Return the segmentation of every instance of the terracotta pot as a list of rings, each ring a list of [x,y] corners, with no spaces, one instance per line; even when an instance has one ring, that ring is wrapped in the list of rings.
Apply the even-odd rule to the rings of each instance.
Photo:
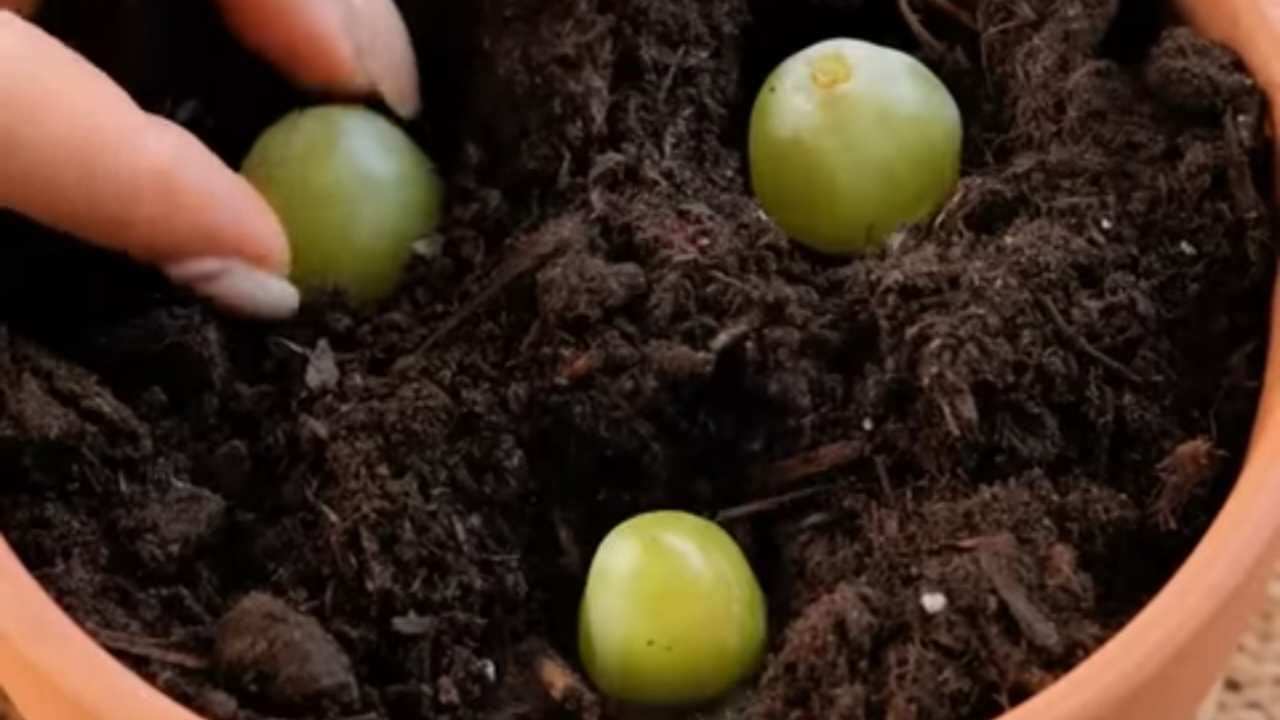
[[[1236,487],[1218,517],[1183,567],[1138,616],[1097,652],[1048,689],[998,720],[1189,720],[1212,687],[1241,633],[1265,602],[1265,584],[1280,558],[1280,331],[1280,283],[1272,302],[1272,331],[1260,408],[1246,461]],[[0,538],[0,720],[200,720],[120,665],[65,615],[31,577]],[[1280,0],[1178,0],[1189,18],[1205,33],[1239,50],[1260,82],[1280,99]]]

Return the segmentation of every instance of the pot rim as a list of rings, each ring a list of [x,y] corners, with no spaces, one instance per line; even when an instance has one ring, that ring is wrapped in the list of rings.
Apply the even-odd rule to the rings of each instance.
[[[1248,624],[1266,604],[1266,586],[1280,560],[1280,293],[1280,278],[1277,274],[1272,293],[1266,366],[1254,424],[1243,467],[1227,500],[1188,558],[1142,609],[1108,641],[1047,688],[996,720],[1118,720],[1128,718],[1189,717],[1211,692]]]

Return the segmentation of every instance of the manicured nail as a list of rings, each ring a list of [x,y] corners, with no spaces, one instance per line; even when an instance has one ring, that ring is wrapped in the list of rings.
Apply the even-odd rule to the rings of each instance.
[[[296,287],[286,279],[258,268],[238,258],[218,257],[205,257],[186,260],[171,264],[164,269],[170,279],[189,288],[225,311],[249,318],[265,320],[284,320],[296,314],[300,305],[300,294]]]
[[[347,0],[351,30],[358,59],[367,77],[391,110],[407,120],[417,115],[421,109],[419,70],[411,36],[404,19],[393,0]]]

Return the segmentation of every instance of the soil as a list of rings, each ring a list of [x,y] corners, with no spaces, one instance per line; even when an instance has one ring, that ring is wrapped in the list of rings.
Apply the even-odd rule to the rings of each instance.
[[[1273,261],[1264,104],[1232,55],[1166,23],[1147,3],[1100,0],[993,0],[907,3],[915,28],[890,0],[478,0],[462,3],[403,3],[422,55],[427,114],[411,126],[450,180],[450,212],[437,249],[422,252],[401,292],[371,311],[323,298],[293,322],[265,327],[221,317],[144,270],[8,216],[0,235],[0,529],[53,595],[124,663],[212,720],[619,717],[577,675],[573,637],[577,597],[592,548],[614,523],[645,509],[678,507],[720,518],[747,549],[770,599],[772,646],[759,677],[705,717],[988,720],[1071,669],[1136,613],[1187,555],[1221,503],[1241,462],[1259,390]],[[789,53],[834,34],[867,38],[916,52],[952,86],[968,124],[964,179],[947,208],[879,253],[844,261],[810,255],[771,226],[752,201],[744,163],[746,115],[764,74]],[[125,83],[147,107],[186,123],[232,163],[280,112],[307,101],[226,37],[206,3],[49,1],[43,21]]]

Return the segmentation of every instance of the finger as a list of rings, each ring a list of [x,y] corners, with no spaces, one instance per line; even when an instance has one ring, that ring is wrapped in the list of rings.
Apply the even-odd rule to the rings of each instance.
[[[296,299],[288,296],[293,287],[281,278],[290,261],[285,231],[271,208],[253,186],[219,160],[186,130],[164,119],[144,112],[100,70],[35,26],[8,11],[0,10],[0,191],[0,205],[88,241],[160,267],[180,266],[194,258],[219,258],[222,273],[240,277],[236,283],[212,282],[207,271],[196,277],[177,273],[176,278],[233,310],[268,316],[288,315],[296,308]],[[256,288],[258,299],[250,298],[245,287]]]
[[[417,61],[407,27],[393,0],[217,0],[229,26],[245,45],[270,61],[295,82],[305,87],[348,95],[378,94],[395,113],[406,118],[417,115],[421,105]]]

